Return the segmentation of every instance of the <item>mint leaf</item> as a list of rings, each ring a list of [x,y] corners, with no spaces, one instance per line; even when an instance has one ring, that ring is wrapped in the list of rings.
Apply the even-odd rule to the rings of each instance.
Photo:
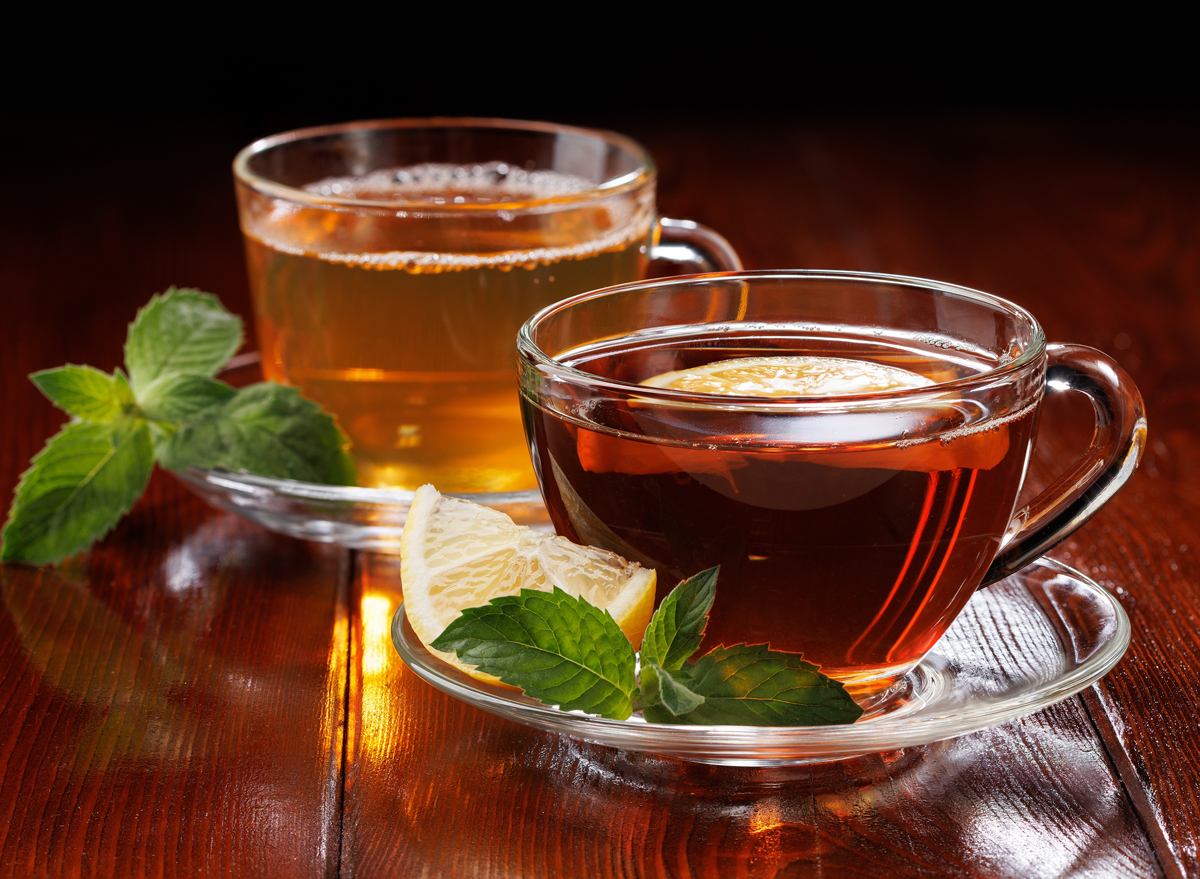
[[[170,288],[162,296],[156,295],[140,310],[130,327],[125,347],[125,364],[138,399],[145,397],[153,383],[173,375],[194,374],[212,377],[242,343],[242,323],[239,317],[227,311],[214,296],[196,290]]]
[[[631,715],[635,678],[634,648],[610,615],[580,598],[573,597],[556,587],[551,593],[522,589],[519,595],[492,599],[487,606],[467,609],[430,644],[433,649],[456,653],[459,659],[524,690],[527,695],[565,710],[579,710],[622,721]]]
[[[90,366],[69,364],[59,368],[31,373],[30,378],[35,384],[54,404],[74,417],[97,422],[111,422],[128,406],[132,406],[134,398],[123,373],[119,370],[112,376]]]
[[[139,402],[141,408],[146,417],[153,421],[174,425],[194,419],[226,402],[237,393],[236,389],[223,382],[200,375],[184,374],[165,377],[152,384],[151,388]]]
[[[643,665],[656,664],[669,671],[679,670],[700,645],[714,598],[719,567],[713,567],[679,583],[663,601],[653,615],[644,635],[639,654]]]
[[[687,714],[703,704],[704,698],[690,689],[657,664],[642,664],[639,686],[646,706],[661,706],[673,717]]]
[[[713,567],[679,584],[655,612],[642,640],[640,679],[633,689],[634,659],[631,646],[609,614],[556,588],[551,594],[523,589],[519,595],[492,599],[486,606],[466,609],[429,646],[435,650],[455,652],[458,658],[548,704],[624,721],[638,708],[647,722],[706,725],[804,726],[853,723],[864,713],[842,686],[797,654],[771,651],[766,644],[717,647],[691,665],[685,660],[699,646],[715,594],[718,569]]]
[[[39,564],[55,561],[84,548],[108,532],[133,505],[146,487],[153,463],[150,431],[144,422],[123,418],[112,424],[73,421],[49,441],[21,478],[3,533],[0,560]]]
[[[645,720],[658,723],[731,724],[770,726],[807,726],[852,723],[862,715],[862,710],[847,694],[842,684],[820,673],[817,666],[803,660],[801,655],[771,651],[766,645],[739,644],[732,647],[719,646],[677,673],[684,686],[705,700],[700,706],[681,716],[673,716],[663,705],[648,705],[644,711]]]
[[[70,365],[32,374],[31,378],[48,398],[74,418],[36,457],[21,479],[0,538],[0,560],[51,563],[82,548],[109,531],[144,491],[156,456],[166,468],[223,467],[271,476],[331,484],[355,484],[354,464],[346,451],[349,442],[332,418],[293,389],[265,383],[238,391],[211,378],[242,343],[242,322],[209,293],[173,287],[140,310],[130,328],[124,351],[129,376],[119,368],[111,376],[91,367]]]
[[[222,467],[232,471],[242,470],[264,476],[330,484],[355,485],[354,464],[345,450],[348,441],[331,417],[312,402],[301,397],[297,389],[267,382],[244,387],[225,401],[186,423],[160,445],[158,452],[159,463],[168,469],[183,470],[190,466],[209,468]]]

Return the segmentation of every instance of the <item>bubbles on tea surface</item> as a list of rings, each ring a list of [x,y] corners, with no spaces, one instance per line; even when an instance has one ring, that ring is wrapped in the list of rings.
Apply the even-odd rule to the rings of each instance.
[[[361,176],[330,177],[305,185],[303,189],[314,194],[349,199],[414,202],[439,205],[493,204],[548,199],[587,191],[596,187],[594,182],[576,175],[550,170],[528,170],[500,160],[463,166],[444,163],[425,163],[407,167],[377,170]]]
[[[393,251],[378,253],[321,252],[315,255],[323,261],[379,270],[399,269],[412,274],[432,274],[486,268],[506,271],[521,269],[531,270],[565,260],[580,260],[607,252],[623,250],[639,239],[644,238],[649,232],[649,218],[644,218],[643,222],[615,229],[599,237],[573,245],[508,251],[488,254],[454,253],[442,253],[422,251]]]
[[[989,418],[938,434],[937,439],[944,446],[948,446],[956,440],[966,437],[999,430],[1004,425],[1014,422],[1032,414],[1037,409],[1038,403],[1034,402],[1015,412],[1000,416]],[[903,448],[907,445],[914,445],[923,440],[907,442],[902,441],[896,445]]]
[[[565,211],[550,210],[555,231],[533,234],[523,227],[506,228],[528,203],[595,190],[596,183],[583,177],[558,171],[528,169],[500,161],[466,165],[429,163],[379,170],[355,176],[328,177],[302,187],[313,195],[368,202],[393,202],[386,209],[364,207],[364,212],[338,211],[335,216],[322,207],[314,208],[286,199],[273,199],[268,211],[247,220],[246,234],[281,253],[374,270],[400,270],[413,274],[434,274],[486,268],[504,271],[535,268],[567,260],[580,260],[637,246],[643,254],[653,220],[653,195],[648,193],[629,198],[606,198],[603,205],[569,202]],[[424,250],[428,236],[412,229],[387,229],[386,223],[394,221],[440,224],[447,222],[440,210],[461,205],[485,208],[474,217],[495,222],[486,235],[470,229],[455,237],[435,234]],[[414,249],[380,249],[394,242]],[[521,246],[542,241],[555,243],[544,246]],[[518,246],[496,251],[507,241]],[[552,276],[539,279],[539,283],[554,283]]]

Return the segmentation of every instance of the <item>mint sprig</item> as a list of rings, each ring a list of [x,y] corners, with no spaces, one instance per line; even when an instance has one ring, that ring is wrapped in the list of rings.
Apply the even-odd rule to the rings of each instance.
[[[167,469],[182,470],[192,466],[244,470],[264,476],[334,484],[355,484],[353,464],[346,451],[348,441],[330,416],[295,391],[269,382],[238,389],[212,378],[243,342],[242,322],[211,295],[196,290],[171,288],[141,309],[130,326],[125,349],[125,371],[119,368],[110,375],[89,366],[69,365],[32,374],[31,379],[52,402],[73,417],[33,460],[18,485],[0,540],[0,560],[37,564],[55,562],[86,547],[110,531],[143,493],[155,461]]]
[[[642,639],[639,675],[632,646],[610,615],[581,598],[573,598],[557,588],[551,593],[523,589],[518,595],[492,599],[486,606],[466,609],[429,645],[435,650],[454,652],[458,658],[548,704],[623,721],[639,708],[645,720],[653,723],[806,726],[853,723],[863,712],[841,685],[798,654],[770,650],[767,645],[718,646],[694,662],[688,662],[701,643],[715,594],[718,569],[714,567],[680,583],[657,608]]]

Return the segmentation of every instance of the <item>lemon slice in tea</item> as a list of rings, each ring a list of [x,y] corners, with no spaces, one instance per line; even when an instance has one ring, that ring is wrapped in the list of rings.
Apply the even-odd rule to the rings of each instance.
[[[880,393],[935,385],[934,380],[903,368],[863,360],[793,355],[726,359],[690,369],[662,373],[640,383],[645,386],[675,389],[697,394],[773,397],[807,396],[814,397]],[[959,469],[991,469],[1001,461],[1008,448],[1007,427],[1001,423],[988,428],[993,437],[987,442],[935,442],[936,435],[925,436],[919,441],[873,451],[827,452],[811,459],[811,463],[854,468],[872,467],[884,470],[937,471]],[[604,438],[593,439],[589,433],[589,442],[596,447],[582,451],[594,470],[615,469],[603,447]],[[673,452],[675,463],[687,462],[693,470],[704,470],[703,459],[688,463],[681,452]],[[661,466],[636,472],[661,472]]]
[[[515,594],[522,589],[549,591],[556,586],[609,612],[636,649],[654,610],[656,573],[602,549],[578,546],[561,537],[515,524],[506,514],[460,499],[442,496],[432,485],[425,485],[415,493],[401,538],[401,571],[405,613],[414,632],[426,647],[466,608],[484,605],[492,598]],[[495,678],[460,662],[451,654],[432,650],[438,657],[478,679],[495,682]]]
[[[838,358],[793,355],[728,359],[693,368],[664,373],[642,381],[641,385],[686,391],[690,393],[769,397],[790,396],[827,396],[878,393],[933,385],[930,379],[905,369],[867,361]]]

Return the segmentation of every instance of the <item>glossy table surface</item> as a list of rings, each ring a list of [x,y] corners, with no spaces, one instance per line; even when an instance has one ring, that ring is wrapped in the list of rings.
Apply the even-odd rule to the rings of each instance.
[[[130,515],[101,544],[55,568],[0,568],[0,875],[329,876],[1200,876],[1200,381],[1200,126],[1185,120],[1135,118],[1061,119],[924,117],[711,127],[637,123],[626,126],[658,159],[660,210],[722,230],[750,268],[798,267],[870,270],[938,278],[999,294],[1033,310],[1053,340],[1090,344],[1113,355],[1141,386],[1151,432],[1143,465],[1112,503],[1053,553],[1115,593],[1132,619],[1132,646],[1113,673],[1078,696],[1015,722],[939,744],[786,771],[711,767],[613,751],[504,722],[434,691],[403,666],[388,639],[390,617],[402,596],[397,559],[291,540],[210,508],[161,471]],[[173,284],[206,288],[248,319],[250,310],[227,162],[250,134],[221,122],[176,132],[159,127],[108,127],[86,174],[52,174],[63,137],[52,130],[18,157],[25,164],[0,236],[0,501],[6,510],[20,472],[64,418],[24,377],[32,371],[74,361],[110,370],[119,364],[126,325],[150,294]],[[1047,408],[1030,483],[1043,484],[1085,444],[1086,405],[1067,400]],[[147,165],[129,158],[147,137],[183,144]]]

